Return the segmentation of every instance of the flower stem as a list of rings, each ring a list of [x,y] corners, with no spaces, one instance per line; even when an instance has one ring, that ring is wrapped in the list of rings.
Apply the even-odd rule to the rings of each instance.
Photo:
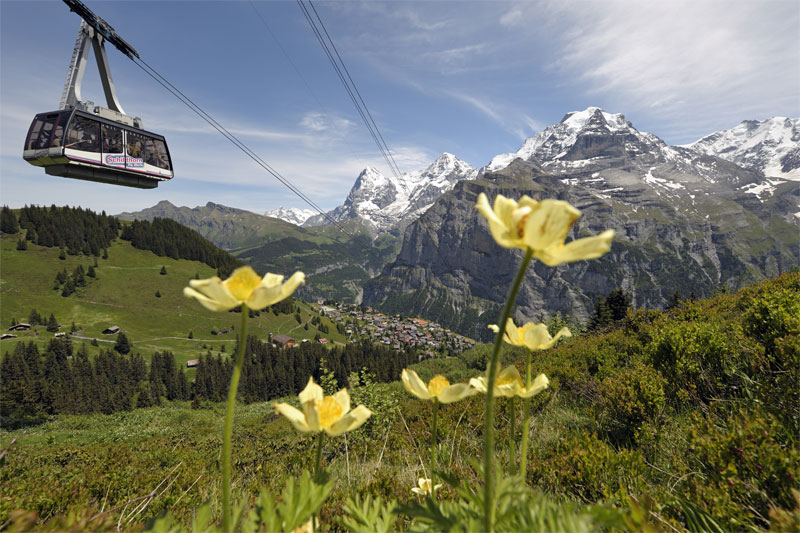
[[[487,374],[487,390],[485,404],[484,437],[484,481],[485,485],[484,504],[484,528],[486,532],[493,533],[494,529],[495,506],[494,501],[496,497],[495,488],[494,454],[495,450],[494,427],[495,408],[494,389],[497,373],[499,354],[507,321],[511,313],[519,289],[533,254],[532,250],[527,249],[510,290],[498,324],[499,330],[495,338],[492,356],[489,362]]]
[[[247,320],[249,311],[247,305],[241,304],[241,323],[238,342],[238,348],[228,393],[224,426],[222,460],[223,531],[232,531],[230,506],[231,490],[231,463],[233,422],[237,391],[243,363],[246,341]]]
[[[516,397],[509,398],[510,402],[509,408],[510,412],[510,424],[509,447],[509,473],[513,473],[515,469],[514,467],[516,436]]]
[[[433,414],[432,429],[431,452],[430,476],[431,478],[431,498],[435,501],[435,497],[433,488],[435,485],[435,478],[434,471],[436,467],[437,441],[437,418],[439,402],[437,398],[433,398]]]
[[[317,445],[315,461],[314,478],[317,483],[321,482],[320,481],[321,469],[321,460],[322,450],[324,438],[324,431],[320,431],[319,433]]]
[[[527,467],[527,458],[529,438],[530,408],[531,398],[526,398],[523,403],[522,441],[521,442],[520,474],[523,480],[525,480]],[[532,354],[530,350],[528,350],[526,365],[526,388],[531,387],[531,364]]]
[[[314,473],[314,479],[316,483],[320,483],[322,481],[320,479],[322,470],[321,467],[321,459],[323,443],[325,432],[320,430],[317,443],[315,462]],[[316,512],[312,517],[312,532],[316,532],[318,519]]]

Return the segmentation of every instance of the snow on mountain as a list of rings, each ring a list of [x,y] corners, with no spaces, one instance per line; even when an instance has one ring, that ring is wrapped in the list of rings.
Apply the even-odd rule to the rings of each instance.
[[[789,180],[800,180],[800,118],[775,117],[764,121],[748,120],[742,122],[734,128],[713,133],[684,147],[725,159],[745,168],[759,171],[767,177]]]
[[[342,206],[335,208],[326,215],[336,221],[359,218],[378,231],[385,231],[392,227],[414,219],[431,206],[438,197],[452,189],[456,182],[463,179],[473,179],[477,174],[478,170],[449,153],[444,153],[424,170],[404,173],[398,178],[385,176],[373,167],[368,167],[361,171]],[[311,226],[327,223],[327,219],[320,214],[308,219],[304,225]]]
[[[301,209],[293,207],[289,208],[286,208],[282,207],[265,212],[265,216],[276,218],[300,226],[309,218],[317,213],[316,211],[308,209]]]
[[[517,152],[497,155],[481,172],[493,172],[504,168],[516,159],[533,162],[549,173],[573,183],[589,184],[599,198],[623,197],[638,186],[644,185],[659,195],[680,199],[693,200],[697,193],[710,194],[720,189],[765,192],[766,188],[758,187],[764,180],[757,172],[749,171],[722,159],[687,147],[671,147],[655,135],[637,130],[622,114],[608,113],[597,107],[590,107],[582,111],[576,111],[566,114],[560,123],[549,126],[537,135],[526,140]]]

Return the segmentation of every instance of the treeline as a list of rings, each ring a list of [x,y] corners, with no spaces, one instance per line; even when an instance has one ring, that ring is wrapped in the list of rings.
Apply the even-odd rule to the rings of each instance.
[[[151,251],[157,255],[173,258],[200,261],[218,270],[218,275],[225,278],[236,268],[244,264],[240,260],[222,250],[193,230],[170,219],[154,218],[152,222],[135,220],[132,224],[124,226],[121,238],[130,242],[136,248]]]
[[[263,401],[300,392],[306,386],[309,376],[320,382],[324,360],[324,367],[333,374],[340,386],[351,386],[349,379],[350,374],[365,369],[380,382],[389,382],[398,380],[403,368],[417,361],[417,355],[410,352],[397,352],[382,345],[364,341],[360,343],[327,349],[318,343],[303,343],[294,348],[276,348],[251,336],[248,341],[238,394],[239,400],[248,403]],[[231,359],[209,354],[200,358],[194,385],[194,395],[199,400],[221,401],[226,397],[232,370]]]
[[[14,351],[5,354],[0,365],[2,384],[0,391],[0,417],[3,427],[13,427],[51,415],[59,414],[110,413],[158,404],[163,400],[189,400],[191,392],[190,387],[182,368],[177,367],[171,352],[157,353],[153,356],[149,371],[143,357],[138,354],[127,356],[110,351],[102,351],[91,360],[84,344],[76,352],[69,336],[50,340],[43,355],[35,343],[18,343]]]
[[[26,206],[20,210],[19,219],[8,207],[4,207],[0,213],[0,230],[4,233],[16,233],[21,228],[26,230],[25,240],[41,246],[64,248],[69,255],[85,254],[99,257],[117,236],[121,226],[119,221],[114,217],[106,215],[105,212],[98,214],[90,210],[79,208],[50,206],[50,207]]]

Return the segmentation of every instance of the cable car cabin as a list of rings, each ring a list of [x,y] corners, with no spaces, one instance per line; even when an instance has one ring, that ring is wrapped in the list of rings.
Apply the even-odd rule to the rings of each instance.
[[[22,157],[32,165],[44,167],[47,174],[58,176],[139,188],[156,188],[160,182],[171,179],[173,175],[171,160],[164,137],[110,120],[74,108],[36,115],[30,127]]]

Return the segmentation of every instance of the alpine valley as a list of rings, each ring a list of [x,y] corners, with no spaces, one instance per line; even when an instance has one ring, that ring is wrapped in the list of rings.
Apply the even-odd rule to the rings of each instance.
[[[632,296],[635,307],[663,308],[674,292],[700,297],[771,277],[800,264],[800,119],[785,118],[743,122],[730,130],[717,132],[685,146],[669,146],[653,134],[638,131],[624,116],[592,107],[565,115],[564,119],[526,140],[517,152],[498,155],[479,170],[445,152],[425,170],[405,173],[397,180],[368,167],[359,174],[344,203],[330,212],[306,218],[301,228],[295,225],[308,215],[295,209],[270,212],[286,221],[208,203],[206,207],[178,208],[166,202],[138,213],[124,213],[120,218],[172,217],[259,269],[280,272],[302,267],[310,276],[305,296],[332,297],[433,320],[473,338],[486,338],[485,324],[494,321],[519,259],[517,250],[500,250],[473,206],[480,193],[516,198],[526,193],[536,199],[553,198],[569,201],[584,213],[573,229],[572,238],[592,235],[613,227],[617,233],[610,253],[599,260],[565,265],[553,269],[534,264],[518,296],[517,319],[538,319],[558,313],[583,322],[590,316],[597,299],[620,287]],[[345,226],[353,237],[344,237],[330,221]]]

